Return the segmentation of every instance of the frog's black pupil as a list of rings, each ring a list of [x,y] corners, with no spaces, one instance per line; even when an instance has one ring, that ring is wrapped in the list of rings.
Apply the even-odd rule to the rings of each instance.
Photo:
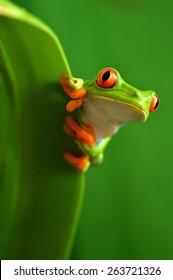
[[[158,97],[154,108],[155,110],[159,105],[159,101]]]
[[[103,75],[102,77],[102,81],[105,82],[109,79],[110,75],[110,71],[106,71]]]

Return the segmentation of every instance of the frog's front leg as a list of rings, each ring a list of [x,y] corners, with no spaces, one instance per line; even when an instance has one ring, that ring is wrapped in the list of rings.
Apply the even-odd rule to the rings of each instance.
[[[84,97],[86,93],[86,90],[83,85],[84,85],[84,81],[81,79],[71,78],[66,74],[64,73],[60,76],[59,81],[63,88],[65,92],[72,100],[69,101],[66,106],[66,111],[70,112],[74,111],[77,108],[81,106],[84,100]],[[95,145],[96,141],[96,137],[94,132],[91,126],[84,123],[82,123],[80,127],[77,121],[72,118],[71,116],[67,116],[66,119],[66,123],[63,127],[64,131],[74,139],[79,146],[80,148],[80,143],[82,144],[84,143],[89,146]],[[70,164],[80,171],[84,171],[89,167],[90,163],[89,157],[86,152],[85,154],[80,157],[76,156],[69,152],[65,152],[64,155],[64,159]]]
[[[91,126],[84,123],[81,124],[81,127],[78,123],[73,117],[67,115],[66,119],[66,123],[63,127],[64,131],[76,141],[80,148],[84,144],[88,146],[89,147],[94,146],[96,143],[96,136]],[[72,154],[72,153],[67,152],[65,153],[64,154],[64,159],[73,166],[77,169],[81,171],[86,171],[88,168],[90,164],[90,159],[86,152],[82,157],[78,157]]]
[[[66,110],[69,112],[71,112],[82,105],[84,98],[84,97],[86,93],[86,89],[82,86],[84,85],[84,81],[83,80],[78,78],[74,78],[70,79],[68,75],[66,73],[62,73],[62,74],[59,79],[60,84],[62,85],[63,89],[65,92],[72,100],[69,101],[66,106]]]
[[[66,119],[66,123],[63,127],[64,131],[74,139],[78,141],[88,145],[88,146],[92,146],[96,144],[96,136],[94,131],[91,126],[82,122],[81,127],[78,123],[73,117],[69,116],[67,116]]]

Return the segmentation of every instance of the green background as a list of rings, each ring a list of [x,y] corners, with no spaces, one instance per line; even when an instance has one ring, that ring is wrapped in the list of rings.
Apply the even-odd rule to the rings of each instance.
[[[172,123],[173,115],[172,111],[173,97],[172,89],[173,77],[173,1],[149,1],[78,0],[74,1],[40,0],[35,1],[21,0],[15,0],[14,2],[26,8],[46,22],[57,34],[62,44],[74,76],[86,79],[91,79],[104,67],[113,67],[117,69],[126,82],[142,90],[154,89],[161,98],[161,106],[157,112],[151,113],[146,123],[133,123],[124,127],[114,136],[105,153],[105,159],[103,164],[88,171],[86,177],[86,186],[85,197],[79,226],[72,254],[72,259],[173,259],[173,184],[172,167],[173,157],[172,144],[173,140]]]

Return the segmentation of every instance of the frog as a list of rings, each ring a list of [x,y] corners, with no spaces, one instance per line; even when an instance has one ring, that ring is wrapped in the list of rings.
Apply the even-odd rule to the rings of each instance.
[[[136,121],[145,122],[148,117],[150,112],[155,112],[158,108],[160,104],[160,99],[154,90],[140,90],[124,81],[119,72],[113,68],[107,67],[98,72],[97,76],[90,80],[83,81],[83,79],[71,77],[66,73],[62,73],[59,78],[59,82],[69,99],[66,105],[66,110],[69,114],[67,115],[63,129],[75,142],[78,146],[82,153],[80,156],[76,155],[69,151],[64,152],[63,157],[68,163],[80,172],[85,172],[91,166],[97,165],[103,161],[104,150],[114,134],[116,134],[121,127],[130,122]],[[79,110],[79,118],[75,119],[71,113],[75,110]]]

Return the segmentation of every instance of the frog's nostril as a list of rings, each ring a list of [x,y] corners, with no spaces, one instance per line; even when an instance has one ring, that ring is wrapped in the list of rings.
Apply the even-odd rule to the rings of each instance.
[[[139,97],[140,96],[138,92],[137,91],[133,91],[133,93],[132,93],[134,97]]]

